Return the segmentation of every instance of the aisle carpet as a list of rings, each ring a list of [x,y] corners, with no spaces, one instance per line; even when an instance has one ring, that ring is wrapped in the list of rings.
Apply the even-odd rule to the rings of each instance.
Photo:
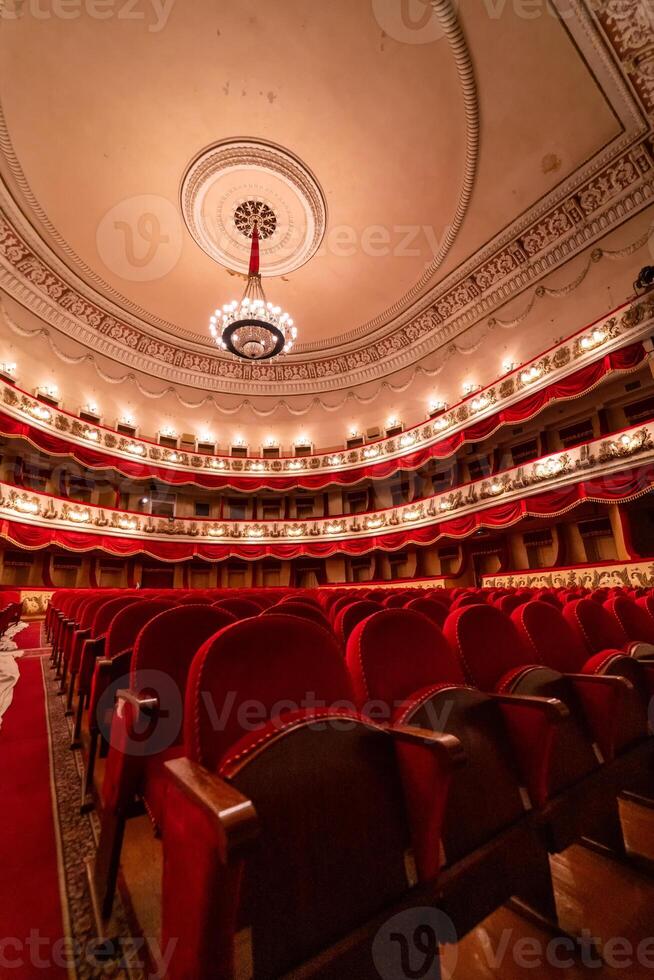
[[[149,974],[142,961],[142,941],[130,922],[122,897],[118,897],[113,930],[121,938],[111,951],[119,955],[106,958],[98,945],[84,861],[94,853],[97,836],[97,819],[94,814],[80,816],[81,764],[79,753],[70,751],[70,726],[47,659],[40,651],[26,652],[19,661],[20,677],[0,732],[0,784],[3,788],[0,809],[0,977],[18,980],[77,978],[126,978],[140,980]]]

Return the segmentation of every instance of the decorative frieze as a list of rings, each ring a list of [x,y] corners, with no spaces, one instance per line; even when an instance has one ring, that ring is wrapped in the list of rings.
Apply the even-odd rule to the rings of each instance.
[[[484,576],[482,580],[483,588],[574,588],[581,587],[593,589],[604,587],[654,587],[654,563],[650,561],[626,561],[593,566],[585,565],[576,567],[544,569],[530,572],[513,571],[500,575]]]

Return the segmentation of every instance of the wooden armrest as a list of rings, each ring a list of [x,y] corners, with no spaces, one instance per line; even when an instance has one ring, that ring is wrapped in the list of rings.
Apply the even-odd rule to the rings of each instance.
[[[466,756],[460,741],[453,735],[438,733],[424,728],[401,725],[393,725],[387,729],[388,733],[398,741],[419,745],[423,745],[432,749],[439,755],[441,763],[448,769],[458,768],[465,764]]]
[[[210,818],[217,832],[220,858],[225,864],[243,855],[259,833],[258,819],[253,803],[232,786],[200,765],[186,758],[180,758],[166,762],[165,767],[176,786],[197,806]]]
[[[576,683],[582,684],[601,685],[614,688],[622,688],[625,690],[633,690],[633,684],[628,678],[616,675],[594,674],[576,674],[566,673],[564,676]]]
[[[542,712],[552,723],[559,723],[569,716],[569,708],[558,699],[534,696],[501,694],[492,693],[487,695],[501,705],[527,708]]]

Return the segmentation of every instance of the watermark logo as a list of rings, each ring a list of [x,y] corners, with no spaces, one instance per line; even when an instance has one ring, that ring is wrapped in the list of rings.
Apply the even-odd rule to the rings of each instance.
[[[387,36],[401,43],[412,44],[430,44],[439,40],[445,35],[441,22],[429,0],[372,0],[373,13],[379,25]],[[453,0],[453,9],[457,7],[457,0]]]
[[[452,921],[444,912],[432,907],[417,907],[404,910],[386,921],[376,934],[372,948],[373,963],[382,980],[449,980],[453,975],[457,959],[457,933]]]
[[[176,0],[4,0],[0,0],[0,20],[13,21],[26,18],[42,21],[58,20],[75,21],[83,17],[99,21],[113,20],[143,24],[149,33],[159,33],[166,27]]]
[[[148,700],[140,710],[132,702],[116,697],[118,691],[130,688],[130,676],[126,675],[115,681],[104,691],[97,708],[97,723],[103,737],[121,753],[132,756],[149,757],[167,750],[178,738],[181,732],[183,716],[183,701],[180,687],[169,674],[157,670],[141,670],[138,675],[139,689],[143,698]],[[115,701],[116,721],[120,723],[115,726],[112,722]]]
[[[106,267],[122,279],[141,282],[156,280],[162,278],[172,271],[181,256],[183,240],[181,220],[177,208],[166,198],[154,195],[139,195],[120,202],[109,210],[102,219],[97,229],[96,244],[99,256]]]

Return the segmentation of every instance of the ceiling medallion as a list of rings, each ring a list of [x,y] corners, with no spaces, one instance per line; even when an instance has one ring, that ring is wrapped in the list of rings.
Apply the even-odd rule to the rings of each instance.
[[[248,360],[266,360],[291,350],[297,335],[292,319],[280,308],[267,301],[261,284],[260,263],[260,244],[275,233],[276,217],[273,211],[262,202],[250,200],[239,205],[235,213],[235,224],[242,235],[251,242],[247,284],[241,302],[233,301],[216,310],[210,319],[210,331],[217,345],[238,357]]]
[[[316,254],[325,233],[327,217],[326,203],[321,187],[309,168],[286,149],[260,140],[239,139],[223,141],[202,152],[190,165],[183,179],[181,190],[181,209],[189,232],[199,246],[214,260],[231,271],[247,274],[249,266],[249,240],[255,216],[258,222],[261,256],[265,276],[282,276],[300,268]]]

